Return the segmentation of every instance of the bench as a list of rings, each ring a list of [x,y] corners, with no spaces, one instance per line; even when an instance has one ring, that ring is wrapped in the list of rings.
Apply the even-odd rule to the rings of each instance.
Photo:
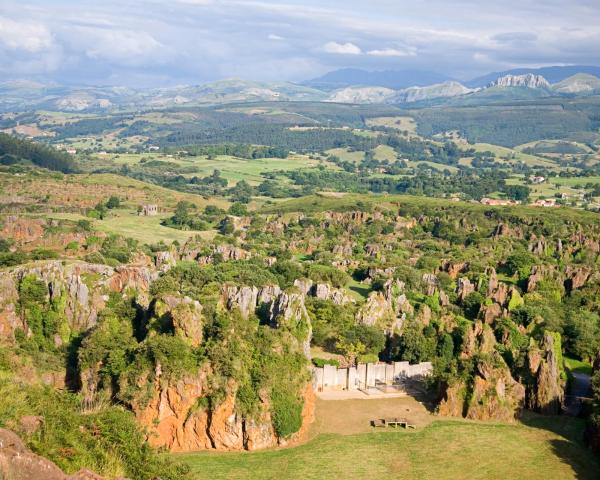
[[[407,429],[416,429],[416,425],[411,423],[407,419],[399,418],[391,418],[387,419],[377,419],[371,421],[371,426],[377,428],[387,428],[388,426],[391,428],[396,428],[401,427]]]

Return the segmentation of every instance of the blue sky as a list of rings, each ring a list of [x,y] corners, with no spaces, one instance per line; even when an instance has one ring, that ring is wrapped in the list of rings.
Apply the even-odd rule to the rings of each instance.
[[[341,67],[354,67],[378,70],[415,68],[437,71],[461,79],[512,67],[570,64],[600,64],[600,0],[505,0],[501,1],[447,0],[369,0],[303,0],[95,0],[1,0],[0,5],[0,80],[27,78],[46,82],[126,85],[135,87],[195,84],[222,78],[235,77],[259,80],[304,80]]]

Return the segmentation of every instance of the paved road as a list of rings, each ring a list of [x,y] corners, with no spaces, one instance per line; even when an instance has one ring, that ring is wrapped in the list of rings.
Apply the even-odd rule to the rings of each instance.
[[[569,393],[566,397],[564,410],[567,415],[578,416],[582,407],[581,397],[590,397],[591,391],[591,377],[587,374],[572,372],[573,379]]]

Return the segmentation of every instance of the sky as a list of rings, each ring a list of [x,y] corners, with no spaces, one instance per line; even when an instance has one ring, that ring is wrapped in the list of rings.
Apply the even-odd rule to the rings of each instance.
[[[600,65],[600,0],[428,0],[302,0],[4,0],[0,0],[0,80],[28,79],[49,83],[151,87],[197,84],[232,77],[264,81],[299,81],[312,78],[338,68],[351,67],[372,70],[430,70],[464,80],[493,71],[499,71],[515,67],[577,64]]]

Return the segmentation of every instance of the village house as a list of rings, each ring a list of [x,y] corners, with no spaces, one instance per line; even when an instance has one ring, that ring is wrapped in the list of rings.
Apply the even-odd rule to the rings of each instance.
[[[485,197],[481,199],[480,203],[491,206],[505,206],[516,205],[520,203],[521,202],[510,199],[494,199]]]
[[[555,198],[551,198],[549,199],[539,199],[534,202],[531,204],[532,206],[547,207],[559,207],[559,204],[557,204],[557,200]]]
[[[142,205],[138,212],[139,216],[154,216],[158,214],[159,212],[158,205],[154,204],[148,204],[146,205]]]
[[[540,184],[544,183],[546,179],[545,178],[544,176],[531,176],[530,175],[529,180],[532,184]]]

